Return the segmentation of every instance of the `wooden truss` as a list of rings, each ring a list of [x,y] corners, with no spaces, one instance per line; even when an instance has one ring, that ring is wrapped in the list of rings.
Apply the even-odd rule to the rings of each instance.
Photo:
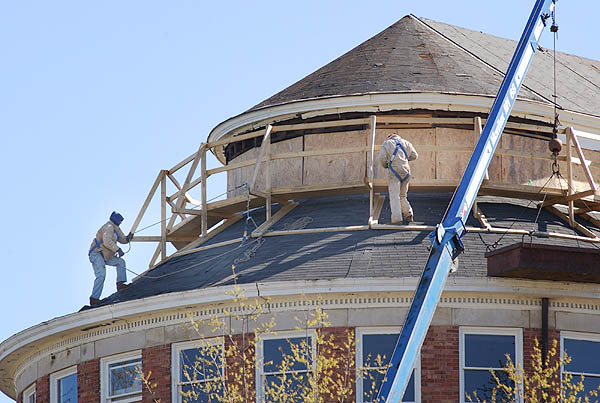
[[[167,243],[171,243],[177,250],[173,256],[225,245],[221,243],[202,246],[219,233],[242,218],[247,207],[254,208],[264,205],[266,210],[266,220],[248,236],[258,237],[299,233],[347,230],[382,229],[431,230],[432,228],[417,225],[397,226],[378,224],[384,200],[382,193],[387,192],[387,179],[377,179],[374,174],[375,154],[381,146],[376,143],[376,128],[431,127],[435,125],[472,125],[475,137],[481,134],[482,118],[448,118],[401,116],[371,116],[366,118],[280,125],[268,125],[263,129],[207,143],[202,143],[196,152],[169,169],[160,171],[131,228],[131,232],[136,232],[152,201],[160,190],[160,236],[134,236],[133,242],[156,242],[157,246],[150,261],[150,268],[167,259]],[[567,156],[560,159],[568,163],[568,191],[555,188],[543,189],[548,194],[543,206],[567,221],[587,239],[597,239],[593,233],[575,221],[575,216],[579,216],[598,228],[600,223],[587,213],[600,210],[600,201],[597,188],[579,142],[579,137],[599,139],[597,135],[590,135],[568,127],[564,132],[567,140]],[[366,225],[360,226],[282,231],[275,232],[268,230],[297,205],[295,199],[356,193],[369,193],[369,215]],[[363,152],[367,161],[364,181],[357,183],[332,183],[272,188],[272,163],[277,160],[302,157],[336,155]],[[272,154],[271,149],[272,133],[296,130],[320,129],[344,126],[364,126],[365,146]],[[252,175],[243,194],[212,202],[207,202],[207,179],[213,175],[238,169],[245,167],[253,167]],[[207,152],[218,152],[225,144],[261,137],[262,141],[257,158],[211,169],[206,168]],[[486,176],[479,193],[542,201],[542,189],[536,186],[491,184]],[[457,180],[413,181],[410,190],[418,192],[440,192],[453,191],[458,184]],[[506,229],[492,228],[476,204],[473,210],[482,227],[470,230],[481,232],[506,232]],[[508,122],[506,130],[549,132],[550,127]],[[551,161],[550,156],[531,155],[521,151],[498,148],[496,154],[501,155],[536,158]],[[578,189],[573,175],[577,166],[583,170],[589,189]],[[471,147],[452,147],[453,152],[472,153]],[[259,189],[256,183],[262,167],[265,186]],[[419,151],[435,151],[440,147],[420,145]],[[200,200],[194,199],[189,192],[200,187]],[[570,213],[566,217],[555,205],[566,205]],[[181,184],[174,174],[184,174],[187,168],[185,179]],[[274,215],[271,209],[275,202],[281,206]],[[177,190],[171,194],[167,194],[167,185]],[[229,244],[239,242],[241,238],[225,242]],[[571,155],[574,147],[578,157]],[[569,237],[563,234],[554,234],[560,237]]]

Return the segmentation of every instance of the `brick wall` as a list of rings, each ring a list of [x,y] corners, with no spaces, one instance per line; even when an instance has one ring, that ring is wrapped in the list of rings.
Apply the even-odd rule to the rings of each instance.
[[[37,379],[36,384],[36,403],[49,403],[49,375]]]
[[[254,363],[255,361],[254,334],[247,334],[245,335],[236,335],[225,338],[226,365],[228,386],[234,393],[244,397],[243,401],[255,402],[256,398],[255,367]]]
[[[338,386],[325,384],[321,381],[321,387],[331,392],[329,396],[322,396],[326,403],[332,403],[342,401],[342,396],[344,401],[355,401],[356,389],[355,341],[355,333],[353,328],[336,327],[319,329],[319,335],[323,340],[322,346],[319,346],[318,353],[324,362],[335,364],[335,366],[327,377]],[[325,372],[331,370],[330,368],[324,368]]]
[[[77,368],[78,403],[97,403],[100,399],[100,359],[94,359],[79,364]]]
[[[458,327],[452,326],[436,326],[430,328],[428,332],[421,351],[421,400],[424,402],[454,403],[459,401],[459,334]]]
[[[156,401],[167,402],[171,401],[171,345],[163,345],[161,346],[146,348],[142,350],[142,370],[145,377],[149,375],[149,383],[155,385],[150,390],[143,384],[142,402],[147,403],[152,403]]]

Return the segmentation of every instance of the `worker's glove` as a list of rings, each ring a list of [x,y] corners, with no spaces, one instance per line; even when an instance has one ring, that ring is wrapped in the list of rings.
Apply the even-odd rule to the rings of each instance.
[[[119,248],[116,253],[119,258],[125,255],[124,254],[124,253],[122,249],[120,248]]]
[[[389,167],[389,163],[386,162],[385,164],[385,168],[388,169]]]
[[[126,242],[129,243],[132,239],[134,235],[131,231],[126,237]]]

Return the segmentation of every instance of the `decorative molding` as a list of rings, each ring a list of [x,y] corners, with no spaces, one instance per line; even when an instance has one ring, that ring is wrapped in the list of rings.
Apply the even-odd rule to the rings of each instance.
[[[130,333],[159,327],[189,323],[190,314],[195,320],[223,314],[227,310],[236,314],[243,314],[245,309],[234,305],[230,294],[235,290],[231,285],[212,288],[174,293],[121,303],[65,316],[33,327],[17,334],[0,344],[0,369],[19,377],[27,367],[42,357],[88,343]],[[242,287],[248,298],[271,297],[267,311],[271,313],[292,312],[320,306],[326,309],[357,309],[408,308],[418,279],[414,278],[392,279],[373,278],[369,279],[348,279],[247,284]],[[541,305],[541,297],[549,297],[551,310],[600,315],[600,296],[595,285],[551,282],[492,278],[450,278],[440,301],[440,307],[449,308],[523,310],[537,310]],[[9,379],[0,380],[0,387],[6,391]],[[29,345],[35,349],[24,349]]]

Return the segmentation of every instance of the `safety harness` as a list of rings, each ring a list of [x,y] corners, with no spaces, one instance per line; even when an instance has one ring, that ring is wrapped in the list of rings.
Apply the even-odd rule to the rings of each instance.
[[[401,177],[399,173],[395,170],[393,169],[392,164],[392,163],[395,158],[397,154],[399,149],[401,149],[404,154],[406,160],[408,160],[408,155],[406,151],[399,140],[395,139],[396,145],[395,149],[390,160],[388,164],[388,167],[392,173],[396,176],[401,183],[405,182],[410,176],[410,172],[408,172],[404,178]]]
[[[88,253],[88,255],[90,255],[97,249],[99,249],[101,252],[101,245],[103,244],[103,240],[98,241],[97,238],[94,238],[94,244],[91,248]],[[113,227],[113,231],[117,238],[118,241],[119,236],[116,230]]]

